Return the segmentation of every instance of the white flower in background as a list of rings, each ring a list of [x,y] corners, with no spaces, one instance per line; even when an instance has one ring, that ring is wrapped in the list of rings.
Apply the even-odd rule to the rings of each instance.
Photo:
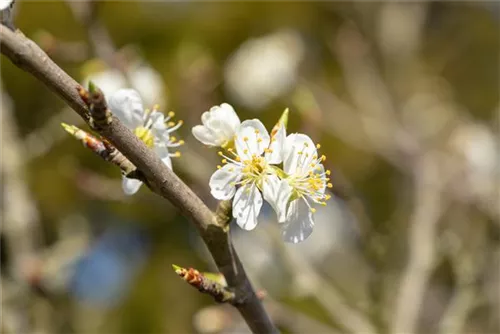
[[[498,168],[500,161],[500,146],[498,143],[498,139],[492,131],[485,125],[478,123],[464,123],[456,127],[450,135],[451,147],[457,156],[461,158],[461,167],[463,174],[461,181],[456,184],[458,194],[465,198],[472,196],[477,196],[487,202],[487,206],[496,208],[498,200],[497,199],[500,169]]]
[[[119,90],[131,87],[137,90],[146,105],[152,105],[156,103],[165,104],[166,101],[164,96],[165,88],[161,75],[150,66],[140,61],[135,61],[126,68],[125,73],[117,69],[110,68],[101,60],[92,59],[84,64],[82,71],[84,74],[83,86],[87,88],[89,80],[93,82],[101,89],[105,96],[110,96]]]
[[[192,128],[192,132],[195,138],[206,145],[218,147],[224,147],[233,141],[237,130],[240,125],[240,120],[232,106],[226,103],[224,103],[219,106],[213,106],[210,110],[203,113],[201,119],[203,125],[198,125]]]
[[[234,195],[233,204],[233,215],[240,227],[246,230],[253,230],[257,224],[257,218],[263,203],[261,190],[266,198],[268,190],[274,187],[270,184],[278,181],[276,171],[270,164],[281,164],[281,148],[283,144],[282,140],[285,136],[277,135],[271,138],[264,126],[258,119],[244,121],[237,130],[235,140],[235,151],[232,147],[227,149],[231,157],[219,152],[223,159],[224,167],[218,166],[218,170],[213,174],[209,182],[212,195],[218,200],[230,200]],[[283,124],[278,133],[285,131]]]
[[[0,0],[0,10],[3,10],[10,6],[13,2],[13,0]]]
[[[312,233],[314,225],[313,214],[317,210],[313,206],[314,203],[322,205],[326,205],[326,201],[331,197],[325,191],[327,187],[332,187],[327,176],[330,175],[330,171],[324,169],[322,163],[326,158],[324,155],[318,158],[317,149],[320,145],[315,146],[313,142],[307,135],[301,134],[291,134],[285,140],[283,151],[283,169],[285,176],[279,183],[275,183],[272,191],[273,195],[268,200],[276,211],[278,216],[278,221],[285,224],[282,231],[283,239],[288,242],[296,243],[304,240]]]
[[[171,157],[179,157],[181,152],[169,153],[169,148],[177,147],[183,144],[183,140],[179,141],[170,134],[182,125],[182,121],[175,123],[169,120],[175,115],[171,111],[166,118],[159,110],[157,105],[151,110],[143,108],[142,100],[138,92],[132,89],[122,89],[112,94],[108,102],[111,110],[125,125],[133,131],[135,135],[145,143],[150,148],[154,150],[168,167],[172,168],[171,161]],[[122,184],[124,192],[128,195],[136,193],[142,184],[141,181],[123,176],[123,180]]]
[[[299,66],[304,56],[304,43],[298,33],[288,30],[283,30],[270,35],[246,41],[231,57],[225,67],[225,74],[226,88],[229,94],[239,102],[249,108],[256,110],[262,109],[274,99],[283,95],[293,88],[297,79]]]

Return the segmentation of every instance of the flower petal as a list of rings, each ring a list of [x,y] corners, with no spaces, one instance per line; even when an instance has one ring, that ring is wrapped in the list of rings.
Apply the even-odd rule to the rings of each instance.
[[[209,118],[205,119],[205,124],[219,139],[221,143],[232,140],[240,123],[240,121],[233,108],[228,103],[224,103],[220,106],[216,106],[211,108]]]
[[[254,155],[261,156],[264,151],[264,149],[268,147],[270,142],[270,137],[267,131],[261,121],[257,119],[243,121],[236,134],[235,145],[238,154],[242,160],[251,160],[253,154]]]
[[[147,126],[151,125],[152,128],[157,131],[163,131],[167,129],[167,128],[165,124],[165,118],[163,113],[156,111],[151,111],[151,113],[149,116],[148,122]],[[146,114],[145,117],[148,117]]]
[[[271,142],[269,148],[271,149],[271,153],[266,153],[266,159],[268,163],[273,164],[280,164],[283,159],[283,150],[286,138],[286,130],[284,124],[281,124],[278,128],[278,130],[275,135],[271,138]]]
[[[283,165],[285,173],[291,174],[306,175],[311,168],[310,164],[317,155],[317,151],[313,142],[309,136],[302,134],[296,133],[290,135],[286,138],[283,150]]]
[[[241,123],[239,118],[234,109],[231,105],[227,103],[224,103],[220,106],[223,111],[224,109],[224,114],[226,122],[230,127],[234,129],[234,133]]]
[[[143,126],[143,121],[144,111],[141,98],[138,93],[138,92],[132,89],[120,89],[113,94],[109,100],[108,104],[112,112],[129,128],[134,129],[139,126]]]
[[[154,149],[155,153],[161,158],[162,162],[166,165],[171,169],[172,169],[172,165],[170,156],[168,148],[164,145],[160,145],[162,146],[155,146]]]
[[[211,191],[213,197],[219,200],[225,200],[229,199],[233,197],[235,193],[235,187],[234,183],[238,182],[241,178],[241,167],[232,163],[228,163],[221,168],[215,171],[212,175],[210,179],[209,184]]]
[[[237,219],[237,224],[243,229],[248,230],[252,230],[256,227],[257,223],[257,218],[263,203],[262,196],[260,192],[254,184],[239,187],[236,193],[233,202],[233,217]]]
[[[286,217],[286,209],[288,201],[291,195],[292,189],[286,180],[281,180],[275,175],[269,175],[265,180],[263,186],[263,195],[265,200],[272,206],[276,213],[278,218],[278,222],[283,223]]]
[[[136,179],[130,179],[124,176],[122,178],[122,186],[123,190],[126,195],[132,195],[136,193],[139,189],[142,184],[142,182]]]
[[[302,241],[306,239],[312,233],[314,225],[313,215],[310,209],[307,205],[304,200],[300,199],[296,199],[290,203],[287,215],[286,223],[282,229],[282,237],[285,242],[297,243]]]
[[[218,140],[210,130],[206,127],[202,125],[197,125],[192,128],[192,133],[195,138],[199,141],[206,145],[215,146],[219,146],[220,144]]]
[[[0,1],[0,10],[4,10],[6,8],[10,6],[13,1],[14,0],[2,0],[4,1]]]

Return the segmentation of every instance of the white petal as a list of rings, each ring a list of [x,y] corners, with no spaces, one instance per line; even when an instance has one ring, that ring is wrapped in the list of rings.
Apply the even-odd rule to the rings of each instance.
[[[216,106],[210,109],[210,117],[205,120],[205,124],[219,139],[221,143],[227,141],[232,140],[240,123],[238,118],[234,110],[230,105],[226,104],[222,104],[221,106]]]
[[[142,182],[136,179],[130,179],[124,176],[122,178],[122,186],[123,190],[126,195],[132,195],[136,193],[139,189],[142,184]]]
[[[241,178],[241,167],[234,164],[228,163],[221,168],[215,171],[212,175],[210,179],[209,184],[213,197],[219,200],[225,200],[229,199],[233,197],[235,193],[235,186],[232,182],[238,182]]]
[[[270,141],[270,137],[267,131],[261,121],[257,119],[247,120],[241,123],[236,135],[235,145],[238,154],[242,160],[250,160],[252,157],[252,155],[260,156],[269,145]],[[247,141],[243,140],[248,137]]]
[[[170,156],[166,155],[168,156],[166,156],[162,158],[161,157],[162,162],[166,165],[171,169],[172,169],[172,164]]]
[[[276,133],[273,137],[271,143],[269,147],[272,152],[270,153],[266,153],[266,159],[268,163],[275,164],[280,164],[283,159],[283,150],[285,142],[286,136],[286,131],[285,127],[282,123],[278,129]]]
[[[255,185],[246,185],[238,189],[233,200],[233,217],[237,219],[237,224],[242,228],[246,230],[251,230],[255,228],[257,224],[257,218],[263,203],[262,196],[260,192]]]
[[[283,165],[285,173],[303,175],[307,174],[311,167],[310,165],[313,159],[313,157],[317,155],[317,150],[311,138],[303,134],[296,133],[290,135],[286,138],[283,153]]]
[[[310,197],[316,202],[324,201],[322,194],[323,195],[324,195],[326,190],[327,184],[326,179],[323,183],[322,187],[318,190],[319,198],[315,197]],[[314,169],[314,173],[317,174],[324,174],[325,170],[323,165],[322,164],[318,164]]]
[[[231,105],[227,103],[223,103],[220,107],[224,112],[225,119],[227,124],[236,131],[236,130],[239,126],[241,123],[239,118],[234,109]]]
[[[0,10],[3,10],[9,6],[10,6],[13,1],[14,0],[4,0],[0,1]]]
[[[210,111],[206,111],[202,114],[201,115],[201,124],[205,125],[206,127],[210,121],[211,116]],[[212,109],[214,108],[213,106]]]
[[[214,135],[209,129],[202,125],[198,125],[192,128],[192,133],[195,138],[199,141],[206,145],[215,146],[219,146],[220,144],[218,140]]]
[[[297,243],[302,241],[306,239],[312,233],[314,225],[313,215],[309,208],[306,204],[304,200],[300,199],[296,199],[290,203],[287,215],[286,223],[282,229],[282,236],[284,241],[293,243]]]
[[[113,113],[129,128],[134,129],[139,126],[143,125],[143,119],[144,111],[141,98],[136,90],[130,89],[120,89],[112,95],[108,102],[110,108]]]
[[[155,111],[151,111],[151,114],[149,115],[148,123],[147,125],[151,124],[152,128],[158,131],[162,131],[167,129],[167,128],[165,124],[165,118],[163,113]],[[148,117],[146,114],[145,117]]]
[[[165,165],[166,165],[171,169],[172,169],[172,165],[171,160],[169,153],[169,151],[167,147],[162,145],[163,146],[155,146],[154,149],[156,153],[160,158]]]
[[[265,200],[272,206],[276,213],[278,218],[278,222],[283,223],[286,217],[286,209],[288,201],[291,195],[292,189],[286,180],[281,180],[275,175],[269,175],[265,180],[263,186],[263,195]]]

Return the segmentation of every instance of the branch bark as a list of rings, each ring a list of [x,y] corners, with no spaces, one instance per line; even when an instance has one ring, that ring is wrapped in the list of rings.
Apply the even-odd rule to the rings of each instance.
[[[220,271],[224,274],[229,285],[234,289],[237,301],[236,306],[253,332],[258,333],[276,333],[277,331],[256,295],[239,259],[227,235],[227,231],[217,224],[214,214],[189,187],[178,178],[173,172],[126,127],[115,116],[109,125],[98,132],[106,138],[136,166],[145,175],[154,191],[174,204],[196,227],[211,253]],[[0,51],[17,66],[33,75],[60,97],[88,123],[90,118],[87,108],[77,92],[78,83],[67,74],[57,65],[31,40],[25,37],[20,31],[13,32],[0,24]]]

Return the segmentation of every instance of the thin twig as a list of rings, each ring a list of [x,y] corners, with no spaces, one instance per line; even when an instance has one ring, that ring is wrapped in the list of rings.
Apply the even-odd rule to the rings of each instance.
[[[442,213],[444,204],[441,197],[443,184],[435,157],[430,154],[421,158],[415,170],[415,205],[413,215],[409,223],[409,257],[407,267],[402,276],[395,303],[395,312],[391,326],[391,332],[395,334],[402,333],[416,333],[418,319],[428,283],[436,262],[436,250],[437,224]]]
[[[273,333],[277,331],[256,295],[243,267],[227,237],[227,233],[215,223],[215,214],[193,193],[194,192],[168,168],[153,151],[152,151],[114,116],[112,122],[107,126],[99,130],[100,134],[107,139],[135,165],[146,177],[153,190],[168,200],[193,222],[211,253],[218,267],[226,278],[230,287],[234,289],[238,302],[236,306],[253,332],[258,333]],[[76,90],[79,84],[59,67],[32,41],[19,32],[13,32],[0,25],[0,45],[2,53],[20,68],[30,73],[41,81],[70,106],[89,124],[90,119],[88,109]],[[237,273],[232,269],[235,262],[237,269]]]

